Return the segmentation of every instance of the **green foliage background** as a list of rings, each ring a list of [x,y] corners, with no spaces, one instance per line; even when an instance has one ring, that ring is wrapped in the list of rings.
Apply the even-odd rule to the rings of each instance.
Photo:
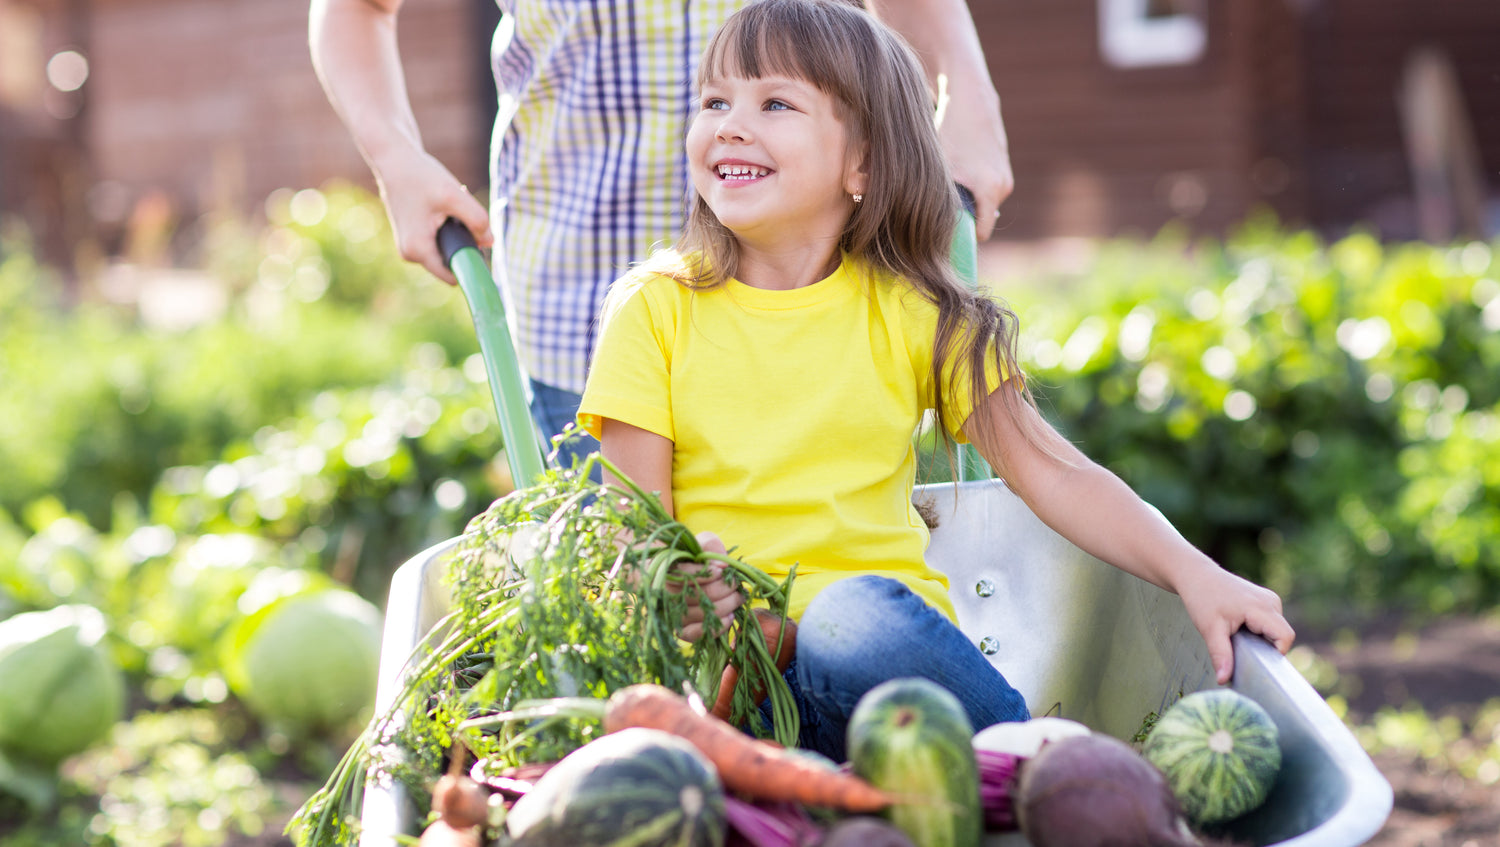
[[[29,810],[0,783],[0,840],[8,844],[220,844],[227,834],[279,830],[292,809],[327,773],[352,736],[292,741],[274,727],[259,726],[231,696],[222,672],[221,642],[235,622],[276,597],[332,584],[346,584],[383,607],[392,571],[415,552],[451,536],[509,486],[482,363],[461,294],[398,260],[377,199],[355,189],[335,186],[272,198],[266,227],[223,222],[210,232],[202,275],[228,295],[225,310],[183,329],[151,327],[135,309],[90,296],[71,308],[54,301],[61,284],[14,236],[0,245],[0,533],[0,617],[71,602],[100,607],[110,622],[110,647],[132,680],[132,712],[111,743],[65,764],[55,807]]]
[[[1500,271],[1492,245],[1478,242],[1441,249],[1419,244],[1384,245],[1361,233],[1327,244],[1308,233],[1289,233],[1261,220],[1224,242],[1188,243],[1167,233],[1151,244],[1111,244],[1083,278],[1028,284],[1017,296],[1034,383],[1048,416],[1090,456],[1115,470],[1196,543],[1229,568],[1274,587],[1302,614],[1316,617],[1394,606],[1422,614],[1486,608],[1500,595],[1500,450],[1500,381]]]
[[[333,186],[272,198],[264,227],[222,221],[208,231],[201,271],[228,295],[224,312],[182,330],[149,327],[133,307],[92,297],[68,307],[53,300],[61,286],[16,237],[0,245],[0,617],[68,602],[97,605],[111,622],[111,646],[132,679],[132,714],[112,743],[66,766],[57,808],[17,818],[1,793],[0,836],[10,844],[206,844],[280,825],[297,801],[260,783],[320,784],[349,738],[297,745],[249,718],[226,689],[217,648],[225,629],[272,597],[320,584],[344,583],[382,606],[392,570],[424,547],[451,536],[509,486],[484,372],[462,295],[398,260],[377,199],[352,188]],[[1386,244],[1358,233],[1331,243],[1262,219],[1224,240],[1193,241],[1167,232],[1150,242],[1106,243],[1084,271],[988,281],[1021,313],[1023,357],[1045,414],[1088,454],[1114,470],[1224,565],[1279,590],[1297,619],[1320,620],[1394,607],[1424,615],[1489,608],[1500,598],[1500,328],[1499,244]],[[170,786],[232,781],[200,801]]]

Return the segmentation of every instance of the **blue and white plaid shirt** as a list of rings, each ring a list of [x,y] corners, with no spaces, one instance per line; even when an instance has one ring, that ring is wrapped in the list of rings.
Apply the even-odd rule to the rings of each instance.
[[[502,274],[518,351],[531,378],[581,394],[597,327],[597,316],[608,285],[656,247],[673,244],[681,227],[689,191],[683,142],[686,124],[695,111],[693,84],[701,52],[720,24],[744,0],[499,0],[506,13],[496,34],[491,56],[499,94],[499,111],[492,147],[492,205],[503,245],[497,276]]]

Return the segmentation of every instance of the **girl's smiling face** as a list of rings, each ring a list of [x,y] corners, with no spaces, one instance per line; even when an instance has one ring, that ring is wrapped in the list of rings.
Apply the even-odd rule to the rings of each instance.
[[[808,81],[781,76],[753,78],[726,76],[704,83],[699,111],[689,127],[686,143],[690,174],[697,191],[718,219],[741,239],[764,246],[791,245],[787,240],[838,239],[853,209],[852,193],[863,193],[864,178],[860,163],[833,99]]]

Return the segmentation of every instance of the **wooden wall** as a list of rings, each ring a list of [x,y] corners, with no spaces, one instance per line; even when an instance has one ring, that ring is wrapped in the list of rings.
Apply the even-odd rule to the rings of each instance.
[[[1288,0],[1259,0],[1237,6],[1243,23],[1230,46],[1231,62],[1238,75],[1236,87],[1244,101],[1246,138],[1245,157],[1239,162],[1248,205],[1268,207],[1289,224],[1299,226],[1311,223],[1306,162],[1307,68],[1302,46],[1300,14]]]
[[[1411,177],[1405,156],[1396,94],[1405,65],[1414,49],[1428,44],[1441,48],[1454,62],[1491,194],[1500,193],[1500,3],[1495,0],[1321,0],[1311,5],[1302,27],[1307,68],[1306,161],[1311,217],[1327,225],[1346,225],[1361,218],[1375,221],[1386,236],[1400,238],[1417,236],[1411,200]]]
[[[1004,239],[1027,239],[1050,235],[1105,236],[1129,232],[1153,232],[1171,218],[1186,218],[1202,229],[1218,229],[1239,218],[1247,202],[1245,171],[1251,132],[1243,75],[1234,63],[1236,30],[1251,4],[1237,0],[1210,3],[1208,49],[1202,61],[1183,67],[1123,70],[1108,65],[1100,54],[1095,0],[1014,0],[1005,4],[976,0],[970,4],[1002,103],[1018,187],[1002,213]]]
[[[307,3],[303,0],[99,0],[93,3],[89,130],[97,177],[131,199],[155,189],[164,190],[189,214],[229,204],[252,207],[277,188],[317,186],[330,178],[349,178],[372,186],[367,169],[316,81],[307,47]],[[485,148],[489,137],[473,66],[482,61],[482,36],[465,45],[460,36],[469,28],[475,5],[469,0],[410,0],[403,7],[400,36],[412,101],[429,150],[453,167],[467,184],[481,186],[486,183]]]
[[[1106,65],[1099,52],[1095,0],[976,0],[971,5],[1003,103],[1019,186],[1004,211],[1001,238],[1025,240],[1046,236],[1096,236],[1151,232],[1177,217],[1206,232],[1230,227],[1253,201],[1292,198],[1293,166],[1265,167],[1260,119],[1277,104],[1275,73],[1289,73],[1288,49],[1295,47],[1258,8],[1283,5],[1282,0],[1217,0],[1211,2],[1209,54],[1191,67],[1124,71]],[[291,0],[98,0],[93,4],[92,51],[97,74],[91,84],[89,129],[98,177],[130,196],[159,187],[192,211],[261,198],[277,187],[314,185],[332,176],[368,182],[368,174],[313,78],[306,48],[305,3]],[[492,21],[475,22],[475,9],[489,6],[481,0],[407,0],[400,33],[411,92],[428,146],[470,185],[483,185],[489,94],[476,74]],[[1278,35],[1273,39],[1250,34],[1257,27]]]
[[[87,28],[68,14],[68,0],[0,0],[0,214],[23,221],[42,256],[69,263],[74,243],[87,237],[90,221],[86,204],[89,176],[89,154],[82,131],[83,91],[62,91],[49,84],[45,70],[48,60],[57,53],[77,46]]]
[[[1493,232],[1500,223],[1500,1],[1477,0],[1209,0],[1209,52],[1198,64],[1173,69],[1123,70],[1108,66],[1100,56],[1096,38],[1097,0],[971,0],[972,9],[1002,100],[1018,182],[1002,237],[1022,240],[1051,235],[1093,236],[1152,231],[1175,217],[1201,231],[1222,232],[1259,204],[1268,206],[1293,225],[1312,225],[1333,235],[1364,224],[1395,240],[1420,237],[1396,92],[1407,62],[1419,47],[1437,46],[1454,64],[1478,151]]]

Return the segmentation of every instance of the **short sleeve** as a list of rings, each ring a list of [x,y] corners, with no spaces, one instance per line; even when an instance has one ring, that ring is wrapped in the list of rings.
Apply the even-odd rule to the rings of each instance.
[[[976,406],[975,398],[970,390],[971,371],[967,356],[970,339],[964,338],[955,343],[953,352],[944,368],[944,378],[945,388],[948,392],[946,408],[953,438],[962,443],[968,441],[961,430]],[[985,393],[986,397],[1004,382],[1004,372],[996,358],[996,344],[993,339],[985,347]]]
[[[917,380],[931,403],[938,395],[932,383],[931,369],[936,345],[938,314],[937,306],[913,289],[902,293],[906,340]],[[944,363],[942,373],[942,389],[945,393],[943,405],[951,436],[960,443],[967,442],[961,428],[975,407],[975,398],[969,390],[970,370],[967,354],[973,333],[969,331],[952,342],[948,359]],[[1005,381],[1004,371],[997,362],[995,341],[987,343],[985,356],[986,397]]]
[[[626,276],[612,286],[602,310],[600,332],[592,360],[577,420],[580,426],[597,438],[601,436],[603,418],[609,418],[633,425],[674,440],[670,400],[670,353],[675,324],[671,311],[654,293],[650,283],[653,279],[659,284],[665,281],[658,277]]]

